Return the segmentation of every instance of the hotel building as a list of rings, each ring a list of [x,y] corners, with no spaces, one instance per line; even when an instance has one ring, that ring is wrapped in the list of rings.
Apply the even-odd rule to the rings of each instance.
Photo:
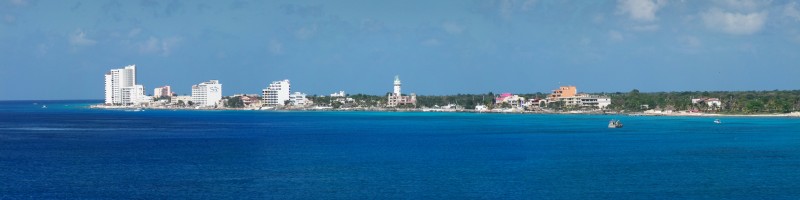
[[[604,109],[608,107],[611,103],[611,99],[609,97],[601,96],[593,96],[588,94],[582,93],[577,93],[577,88],[574,86],[562,86],[558,89],[553,91],[553,92],[548,98],[548,102],[563,102],[563,106],[568,107],[584,107]]]
[[[218,80],[211,80],[209,81],[200,83],[200,84],[192,86],[192,101],[195,105],[199,106],[208,107],[215,107],[222,98],[222,86]]]
[[[144,86],[136,84],[136,69],[135,65],[129,65],[119,69],[113,69],[106,73],[104,77],[105,79],[105,105],[121,105],[126,106],[149,102],[149,98],[144,93]]]
[[[311,103],[311,101],[306,98],[307,96],[305,93],[297,92],[290,94],[290,100],[292,105],[295,106],[303,106],[310,105]]]
[[[412,105],[416,106],[416,94],[412,93],[408,96],[403,96],[401,92],[401,82],[399,78],[399,76],[395,76],[394,85],[394,89],[393,93],[389,94],[388,97],[387,106],[390,107],[394,107],[402,105]]]
[[[171,87],[167,85],[167,86],[158,87],[154,89],[153,97],[156,98],[165,97],[169,97],[174,96],[174,95],[171,90]]]
[[[549,96],[548,100],[552,101],[556,101],[560,98],[572,97],[576,95],[577,93],[577,88],[574,86],[561,86],[558,90],[553,90],[552,94]]]
[[[262,90],[263,101],[262,101],[264,105],[269,106],[284,106],[286,101],[290,100],[290,82],[287,78],[286,80],[272,82],[267,88]]]

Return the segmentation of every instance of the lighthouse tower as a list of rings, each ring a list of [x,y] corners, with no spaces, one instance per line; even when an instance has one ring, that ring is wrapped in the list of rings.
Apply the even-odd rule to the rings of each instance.
[[[401,82],[399,78],[399,76],[395,76],[394,85],[394,95],[397,96],[401,96]]]

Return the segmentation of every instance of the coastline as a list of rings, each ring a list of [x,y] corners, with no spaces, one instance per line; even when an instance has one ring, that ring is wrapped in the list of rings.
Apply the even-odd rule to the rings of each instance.
[[[781,117],[800,118],[800,112],[785,113],[757,114],[726,114],[712,113],[690,112],[635,112],[629,113],[613,111],[596,110],[590,111],[548,111],[550,110],[536,111],[508,110],[486,110],[482,111],[467,109],[439,109],[417,108],[391,108],[375,107],[341,108],[337,109],[329,107],[316,107],[280,109],[271,107],[249,108],[219,108],[197,107],[140,107],[118,106],[94,105],[89,105],[90,109],[120,110],[133,111],[155,110],[210,111],[251,111],[282,112],[384,112],[418,112],[422,113],[426,112],[455,113],[476,113],[499,114],[547,114],[570,115],[614,115],[637,116],[653,116],[676,117]]]

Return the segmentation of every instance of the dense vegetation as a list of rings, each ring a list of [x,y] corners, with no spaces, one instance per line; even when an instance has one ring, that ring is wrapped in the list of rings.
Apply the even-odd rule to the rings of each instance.
[[[627,93],[620,93],[604,94],[611,97],[612,101],[611,109],[618,110],[637,111],[641,111],[648,108],[653,109],[686,110],[699,110],[709,112],[734,113],[785,113],[800,110],[800,90],[782,91],[723,91],[699,92],[701,91],[641,93],[635,89]],[[720,108],[712,108],[704,104],[691,104],[691,98],[718,98],[721,102]],[[644,108],[642,105],[648,105]]]

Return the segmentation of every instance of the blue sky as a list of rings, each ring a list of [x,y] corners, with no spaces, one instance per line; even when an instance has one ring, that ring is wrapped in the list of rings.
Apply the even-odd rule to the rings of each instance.
[[[154,86],[170,85],[180,94],[189,93],[191,85],[210,79],[220,79],[226,95],[237,93],[258,93],[273,80],[291,79],[293,91],[326,95],[343,89],[349,93],[385,94],[390,91],[394,75],[400,75],[404,85],[403,91],[429,95],[438,94],[501,92],[526,93],[547,92],[561,85],[571,84],[586,92],[646,91],[751,90],[800,89],[800,0],[772,1],[730,0],[690,1],[667,0],[573,1],[524,0],[402,1],[164,1],[145,0],[69,1],[0,0],[0,99],[101,99],[103,95],[103,74],[110,69],[130,64],[137,64],[139,82],[151,93]]]

